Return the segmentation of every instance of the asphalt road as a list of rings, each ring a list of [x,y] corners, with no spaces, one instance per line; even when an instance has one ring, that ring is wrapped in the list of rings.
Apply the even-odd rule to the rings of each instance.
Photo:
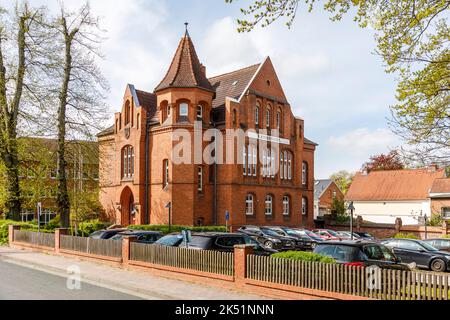
[[[8,263],[0,260],[0,300],[136,300],[140,298],[133,296],[85,283],[82,282],[79,290],[75,289],[70,291],[67,286],[67,278]]]

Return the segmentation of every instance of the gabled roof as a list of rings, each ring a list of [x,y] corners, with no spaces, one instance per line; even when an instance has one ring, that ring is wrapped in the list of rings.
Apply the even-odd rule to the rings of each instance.
[[[320,145],[310,140],[305,137],[304,139],[304,143],[306,144],[315,145],[313,146],[318,146]]]
[[[333,180],[329,179],[325,179],[321,180],[315,180],[314,185],[314,197],[316,200],[319,199],[330,186],[333,182]]]
[[[450,197],[450,178],[444,178],[442,179],[436,179],[433,183],[430,193],[431,198],[438,197],[436,198],[443,197]]]
[[[226,97],[237,99],[241,96],[249,85],[252,80],[255,76],[261,64],[256,64],[251,66],[231,72],[213,77],[209,79],[212,86],[216,92],[216,96],[213,102],[213,108],[219,107],[225,104]]]
[[[357,173],[353,180],[345,199],[349,201],[390,201],[413,200],[425,200],[429,198],[429,193],[436,179],[440,179],[445,177],[445,172],[443,169],[439,170],[433,170],[426,168],[424,169],[414,169],[387,171],[374,171],[367,174]]]
[[[214,91],[213,87],[206,77],[205,70],[203,66],[200,62],[191,39],[187,31],[181,40],[168,70],[165,76],[159,85],[156,87],[155,92],[169,88],[201,88],[210,91]]]

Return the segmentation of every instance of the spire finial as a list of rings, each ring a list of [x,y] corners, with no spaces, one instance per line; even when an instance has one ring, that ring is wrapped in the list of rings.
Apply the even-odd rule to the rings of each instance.
[[[187,22],[183,23],[185,24],[185,34],[188,35],[189,35],[188,28],[189,23]]]

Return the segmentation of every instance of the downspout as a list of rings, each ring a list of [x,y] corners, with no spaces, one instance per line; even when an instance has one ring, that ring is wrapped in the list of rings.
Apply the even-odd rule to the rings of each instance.
[[[145,143],[145,215],[144,220],[146,225],[149,225],[151,222],[149,211],[149,173],[150,169],[149,156],[149,133],[150,123],[149,119],[146,119]]]

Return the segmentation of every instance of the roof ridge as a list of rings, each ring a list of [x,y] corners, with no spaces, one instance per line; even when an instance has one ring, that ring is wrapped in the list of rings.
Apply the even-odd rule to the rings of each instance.
[[[208,78],[208,80],[217,78],[232,74],[233,73],[239,72],[244,70],[249,69],[253,67],[261,65],[261,63],[258,63],[245,67],[232,71],[228,72],[218,75],[211,77]]]

